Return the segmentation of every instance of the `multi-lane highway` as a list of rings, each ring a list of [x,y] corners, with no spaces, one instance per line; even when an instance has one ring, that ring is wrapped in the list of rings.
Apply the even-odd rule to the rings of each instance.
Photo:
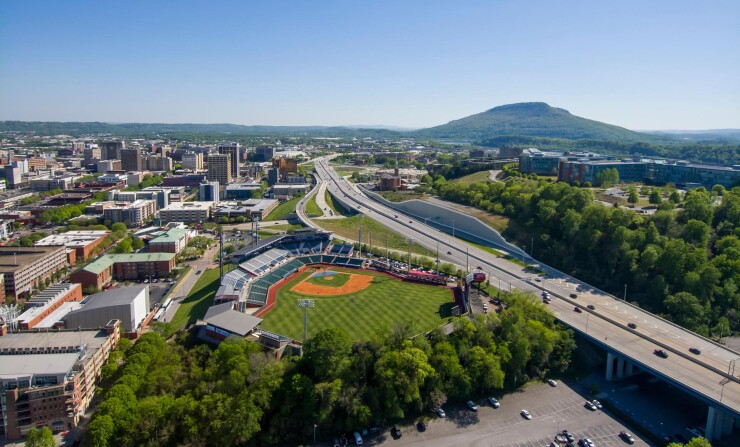
[[[544,278],[527,273],[523,267],[454,238],[406,215],[377,203],[362,193],[360,189],[337,175],[326,159],[318,159],[314,164],[319,179],[334,197],[348,206],[367,215],[398,233],[433,251],[439,250],[441,262],[450,262],[473,270],[479,267],[488,274],[493,286],[500,281],[503,289],[510,287],[539,294],[545,289],[555,298],[549,305],[557,318],[626,361],[675,383],[715,407],[736,417],[740,416],[740,360],[736,370],[735,363],[740,357],[737,353],[703,338],[649,313],[628,304],[591,286],[542,264],[536,266],[545,273]],[[664,349],[668,354],[668,358],[661,358],[654,354],[655,349]],[[701,348],[701,355],[690,353],[689,348]],[[574,307],[579,307],[581,312],[575,312]],[[578,298],[571,298],[571,294],[576,294]],[[629,328],[630,323],[637,327]]]

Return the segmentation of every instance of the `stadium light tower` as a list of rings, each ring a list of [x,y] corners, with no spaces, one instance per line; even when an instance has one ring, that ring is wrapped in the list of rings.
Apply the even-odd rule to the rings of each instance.
[[[314,308],[314,300],[310,299],[298,299],[298,307],[304,309],[304,344],[307,340],[308,336],[308,314],[307,312],[309,308]]]
[[[410,245],[415,242],[415,239],[411,238],[406,238],[407,246],[407,254],[408,258],[407,271],[407,275],[410,274],[411,264],[410,249]]]

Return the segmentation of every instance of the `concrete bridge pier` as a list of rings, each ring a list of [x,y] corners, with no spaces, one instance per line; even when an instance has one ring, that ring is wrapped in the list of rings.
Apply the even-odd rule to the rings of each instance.
[[[613,380],[613,376],[614,364],[615,356],[610,352],[607,353],[606,367],[605,378],[608,382]]]
[[[705,430],[705,438],[710,442],[732,433],[734,426],[734,418],[733,416],[711,406],[708,409],[707,420]]]

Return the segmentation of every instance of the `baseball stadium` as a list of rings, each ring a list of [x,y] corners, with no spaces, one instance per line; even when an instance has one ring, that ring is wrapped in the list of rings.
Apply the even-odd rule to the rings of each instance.
[[[449,284],[444,276],[419,271],[396,268],[388,262],[376,259],[371,261],[357,256],[352,245],[331,243],[331,234],[312,230],[302,230],[290,235],[269,238],[256,245],[232,254],[239,267],[225,274],[215,298],[215,304],[233,302],[237,308],[262,319],[261,330],[285,339],[301,341],[304,335],[304,312],[308,312],[309,336],[323,329],[332,328],[341,329],[356,341],[367,340],[397,324],[409,324],[420,333],[434,329],[448,322],[460,301],[460,293],[454,282]],[[310,300],[311,307],[307,309],[297,306],[300,300]]]

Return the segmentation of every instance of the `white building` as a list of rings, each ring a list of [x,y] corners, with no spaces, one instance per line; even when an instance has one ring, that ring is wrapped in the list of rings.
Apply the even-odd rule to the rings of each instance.
[[[160,210],[160,218],[163,223],[170,222],[182,222],[188,224],[199,223],[203,223],[209,220],[213,202],[176,202]]]

